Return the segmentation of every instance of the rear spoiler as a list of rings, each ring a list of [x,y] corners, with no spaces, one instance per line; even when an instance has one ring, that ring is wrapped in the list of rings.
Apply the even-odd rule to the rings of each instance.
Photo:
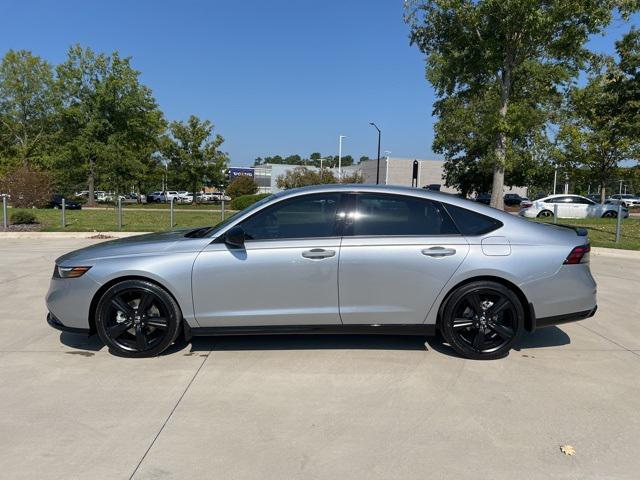
[[[556,224],[556,226],[571,229],[575,231],[578,236],[584,237],[588,236],[588,230],[582,227],[577,227],[568,225],[560,224]]]

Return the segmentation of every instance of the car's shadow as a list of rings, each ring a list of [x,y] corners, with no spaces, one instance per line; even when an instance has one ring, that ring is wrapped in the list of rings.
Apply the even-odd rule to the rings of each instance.
[[[391,335],[249,335],[241,336],[195,337],[189,343],[181,338],[161,355],[169,355],[186,350],[187,352],[273,350],[410,350],[417,351],[430,349],[446,355],[458,357],[452,348],[445,342],[440,334],[432,337]],[[515,349],[517,351],[565,345],[571,342],[570,337],[560,328],[554,326],[537,330],[534,334],[524,333],[520,343]],[[91,337],[63,332],[60,336],[60,341],[78,352],[97,352],[105,347],[97,335]]]

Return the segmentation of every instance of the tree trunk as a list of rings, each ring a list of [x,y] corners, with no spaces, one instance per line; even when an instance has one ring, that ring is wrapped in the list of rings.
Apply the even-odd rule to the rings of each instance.
[[[95,176],[94,172],[95,162],[92,156],[89,160],[89,164],[88,187],[88,197],[87,206],[95,206],[95,198],[94,194],[95,188]]]
[[[500,131],[498,135],[495,153],[495,163],[493,173],[493,179],[490,205],[495,208],[500,209],[504,209],[504,173],[506,160],[507,142],[506,132],[502,131],[507,114],[511,83],[511,62],[507,59],[500,78],[500,107],[499,114],[501,121]]]
[[[600,203],[603,204],[605,203],[606,195],[606,188],[604,184],[601,185],[600,198]]]

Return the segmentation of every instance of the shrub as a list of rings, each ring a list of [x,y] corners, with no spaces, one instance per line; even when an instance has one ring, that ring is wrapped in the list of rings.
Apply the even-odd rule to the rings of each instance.
[[[52,191],[52,183],[50,175],[44,172],[22,167],[18,167],[6,173],[4,177],[0,182],[0,191],[7,193],[11,196],[11,202],[15,208],[42,208],[46,206],[51,199]]]
[[[19,210],[11,213],[10,219],[12,224],[31,224],[38,223],[35,214],[27,210]]]
[[[257,194],[253,195],[245,195],[235,198],[231,202],[231,208],[235,210],[242,210],[246,208],[256,202],[260,200],[269,196],[271,194]]]
[[[232,198],[240,197],[246,195],[251,195],[255,194],[258,190],[258,186],[251,177],[247,176],[239,176],[231,182],[228,186],[226,190],[226,194]]]

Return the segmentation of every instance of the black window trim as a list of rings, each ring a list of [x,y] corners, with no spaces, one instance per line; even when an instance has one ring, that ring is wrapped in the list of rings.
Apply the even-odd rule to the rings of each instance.
[[[347,202],[347,217],[342,231],[343,237],[350,238],[434,238],[457,237],[463,237],[459,228],[442,202],[426,197],[385,192],[371,191],[360,191],[356,192],[350,192],[346,195],[350,198]],[[357,202],[357,196],[362,195],[372,195],[370,194],[399,198],[406,198],[430,201],[437,205],[442,206],[458,233],[453,234],[435,234],[431,235],[423,234],[401,235],[353,235],[353,220],[349,221],[349,214],[355,213]]]

